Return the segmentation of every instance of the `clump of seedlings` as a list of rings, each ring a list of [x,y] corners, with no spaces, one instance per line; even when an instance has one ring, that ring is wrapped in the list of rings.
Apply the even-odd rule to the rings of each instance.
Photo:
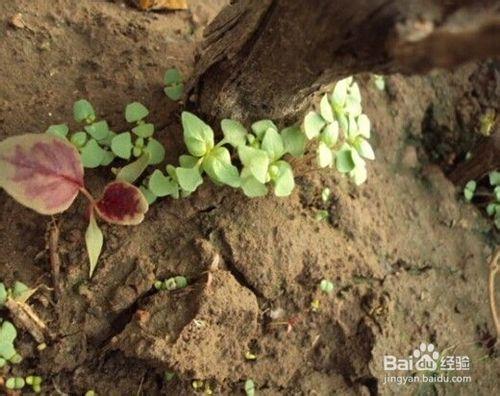
[[[329,295],[333,292],[334,288],[334,284],[329,280],[323,278],[318,286],[318,291],[325,294]],[[311,310],[314,312],[318,312],[320,309],[320,298],[317,294],[316,292],[316,296],[311,303]]]
[[[463,191],[464,197],[467,202],[471,202],[475,198],[482,202],[482,204],[486,206],[486,212],[488,216],[492,217],[496,228],[500,230],[500,171],[493,171],[488,174],[489,189],[479,188],[477,182],[473,180],[469,181],[465,186]]]
[[[51,125],[45,134],[26,134],[8,138],[0,143],[0,186],[20,203],[42,214],[52,215],[66,211],[80,193],[88,199],[88,224],[85,239],[90,264],[89,275],[94,273],[104,242],[104,237],[98,225],[98,220],[120,225],[136,225],[141,222],[150,205],[161,197],[183,198],[195,192],[203,182],[205,174],[215,185],[224,185],[239,189],[248,197],[263,197],[271,190],[278,197],[288,197],[296,186],[290,158],[303,156],[307,140],[317,139],[317,155],[319,167],[330,167],[334,164],[339,172],[349,175],[358,186],[367,179],[366,159],[374,160],[374,153],[367,140],[370,136],[370,121],[362,111],[360,89],[351,76],[338,82],[332,93],[324,94],[318,109],[307,114],[301,127],[297,125],[280,128],[271,120],[257,120],[248,129],[237,120],[225,119],[219,124],[224,137],[216,143],[213,129],[196,115],[185,111],[182,115],[183,137],[188,153],[180,156],[177,165],[169,164],[155,168],[146,176],[142,176],[149,166],[157,166],[163,162],[166,149],[154,138],[155,126],[145,120],[150,111],[143,105],[135,101],[125,107],[125,120],[132,125],[129,131],[118,133],[111,130],[106,120],[98,120],[93,106],[85,99],[77,101],[73,106],[74,120],[83,127],[72,133],[66,124]],[[84,185],[84,169],[110,165],[119,160],[121,167],[111,169],[117,178],[107,185],[99,199],[94,198]],[[164,78],[166,95],[175,100],[181,99],[183,88],[182,78],[177,69],[169,69]]]
[[[180,276],[175,276],[162,281],[159,280],[154,283],[154,286],[157,290],[162,291],[173,291],[179,289],[181,289],[187,287],[188,283],[188,281],[186,277]]]
[[[245,392],[247,396],[254,396],[255,394],[255,385],[253,380],[252,379],[248,379],[245,381],[244,388]]]
[[[41,387],[43,379],[39,376],[27,376],[25,380],[26,384],[31,386],[34,393],[40,393],[41,391]]]
[[[20,377],[11,377],[7,379],[5,383],[5,387],[10,390],[19,390],[23,389],[26,383],[25,382],[24,378]]]

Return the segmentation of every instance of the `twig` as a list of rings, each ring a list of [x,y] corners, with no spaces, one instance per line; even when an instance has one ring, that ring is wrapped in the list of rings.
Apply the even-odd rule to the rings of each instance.
[[[58,248],[60,233],[60,231],[55,219],[50,222],[49,228],[48,245],[50,257],[50,261],[52,272],[54,287],[55,292],[57,301],[61,296],[60,273],[61,262]]]
[[[500,321],[498,315],[496,306],[495,285],[495,277],[500,268],[500,262],[499,264],[500,254],[500,248],[497,248],[490,262],[490,269],[488,287],[489,293],[490,307],[496,333],[496,339],[498,344],[500,337]]]
[[[49,340],[53,340],[54,336],[50,330],[29,305],[23,302],[8,298],[4,304],[9,311],[16,326],[22,327],[29,332],[38,343],[45,343]]]

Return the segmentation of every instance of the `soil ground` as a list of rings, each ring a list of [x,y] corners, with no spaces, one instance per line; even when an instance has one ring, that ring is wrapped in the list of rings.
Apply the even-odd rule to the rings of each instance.
[[[103,226],[107,242],[96,274],[90,281],[83,239],[85,224],[83,200],[57,219],[61,232],[63,293],[57,301],[52,291],[42,287],[29,302],[58,338],[40,353],[28,333],[21,333],[17,348],[24,357],[22,364],[0,372],[0,376],[38,374],[44,377],[43,394],[81,395],[92,388],[100,395],[193,395],[192,380],[205,380],[216,394],[242,394],[245,379],[254,379],[258,395],[411,395],[492,395],[499,389],[499,362],[492,344],[493,326],[489,311],[487,287],[488,260],[499,239],[479,210],[465,203],[434,160],[446,167],[471,147],[478,117],[486,107],[499,107],[498,63],[488,62],[481,65],[467,65],[453,73],[437,72],[425,77],[388,76],[386,92],[377,90],[370,76],[359,76],[366,114],[372,119],[376,161],[370,164],[368,182],[358,189],[333,171],[315,171],[311,156],[297,163],[297,189],[289,199],[270,197],[249,200],[237,191],[206,184],[188,200],[164,200],[153,205],[142,225],[135,227]],[[143,13],[120,1],[21,0],[0,2],[0,139],[22,133],[43,131],[51,124],[70,121],[73,100],[87,97],[116,130],[125,130],[124,105],[138,99],[152,111],[151,119],[159,126],[159,138],[167,149],[169,163],[183,151],[179,119],[180,107],[163,96],[161,81],[164,70],[175,65],[189,77],[203,29],[226,2],[222,0],[189,0],[190,10],[165,13]],[[32,213],[0,191],[0,278],[9,285],[15,280],[53,287],[46,241],[49,219]],[[431,342],[440,350],[471,358],[471,384],[384,384],[383,355],[407,356],[422,342]],[[188,277],[192,285],[179,293],[157,293],[152,281],[180,274]],[[87,176],[90,188],[97,193],[112,175],[102,169]],[[324,277],[335,283],[333,295],[319,294],[316,287]],[[321,191],[328,186],[334,195],[329,204],[322,203]],[[330,218],[324,222],[316,220],[318,210],[328,210]],[[11,19],[21,12],[24,27],[12,26]],[[320,299],[319,312],[311,312],[311,301]],[[168,370],[177,374],[167,383],[162,375]],[[219,256],[219,266],[207,274],[212,262]],[[246,351],[257,355],[256,361],[245,360]]]

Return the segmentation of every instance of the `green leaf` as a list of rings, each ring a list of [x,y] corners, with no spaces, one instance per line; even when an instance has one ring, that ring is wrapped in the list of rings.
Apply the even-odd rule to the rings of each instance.
[[[103,149],[99,145],[96,140],[90,139],[82,149],[81,152],[81,159],[84,167],[89,168],[95,168],[99,166],[103,160],[105,153]]]
[[[248,168],[252,175],[261,183],[266,183],[267,175],[270,161],[267,152],[262,150],[251,147],[245,146],[240,146],[238,149],[238,153],[240,160],[244,166]]]
[[[291,126],[286,128],[281,131],[281,136],[285,147],[285,151],[295,157],[299,157],[303,155],[305,151],[307,139],[305,134],[301,130],[298,126]]]
[[[11,322],[5,320],[1,323],[0,332],[0,357],[6,360],[10,360],[14,356],[17,354],[17,353],[14,347],[14,342],[17,336],[17,330]]]
[[[7,299],[8,293],[7,295],[7,290],[4,284],[5,283],[0,282],[0,306],[1,308]]]
[[[320,102],[320,112],[321,116],[326,122],[331,123],[334,121],[334,116],[332,107],[329,101],[328,96],[326,93],[322,98]]]
[[[375,159],[375,155],[373,150],[371,146],[367,140],[360,136],[359,135],[357,139],[356,140],[354,145],[358,153],[363,157],[370,160],[374,160]]]
[[[274,122],[270,120],[264,119],[266,120],[260,120],[252,124],[251,127],[252,130],[257,137],[259,139],[263,139],[262,138],[267,130],[271,128],[277,131],[278,131],[278,129]]]
[[[71,143],[78,148],[80,148],[84,146],[86,144],[87,140],[87,135],[85,132],[81,131],[73,134],[70,139]]]
[[[337,82],[334,88],[332,95],[332,104],[336,110],[344,107],[347,97],[348,88],[352,80],[352,76],[341,80]]]
[[[265,184],[259,182],[252,174],[248,168],[243,168],[241,175],[241,187],[245,195],[251,198],[264,196],[267,194],[268,190]]]
[[[348,96],[346,100],[346,103],[344,108],[346,113],[347,114],[356,117],[362,114],[362,108],[360,102],[359,102],[354,98],[350,96]]]
[[[325,120],[317,113],[315,111],[311,111],[304,117],[304,125],[303,123],[305,133],[308,139],[310,140],[318,136],[320,132],[326,124]]]
[[[235,120],[227,119],[223,119],[221,122],[221,128],[224,135],[224,139],[227,143],[236,148],[241,145],[245,145],[246,141],[247,131],[243,125],[239,122]]]
[[[327,146],[331,148],[337,143],[339,135],[339,125],[337,121],[334,121],[334,122],[327,125],[322,132],[320,136],[321,141],[325,143],[326,145]]]
[[[500,172],[498,171],[493,171],[489,173],[489,179],[490,185],[495,186],[499,186],[500,184]]]
[[[341,150],[337,152],[335,160],[337,170],[342,173],[347,173],[353,170],[355,165],[352,156],[352,151],[349,149],[341,149]]]
[[[47,133],[62,137],[66,137],[69,131],[69,129],[67,125],[65,124],[59,124],[57,125],[52,125],[46,130],[46,134]]]
[[[317,153],[317,158],[318,164],[321,168],[330,167],[333,165],[333,154],[331,149],[322,141],[321,141],[318,146]]]
[[[167,97],[173,101],[177,101],[181,99],[183,95],[184,88],[184,84],[182,83],[178,83],[180,84],[174,84],[170,86],[165,87],[164,89],[164,93],[165,93]]]
[[[494,192],[495,198],[497,202],[500,202],[500,186],[496,186],[498,187],[495,187]]]
[[[31,289],[26,285],[22,282],[16,281],[12,289],[12,296],[14,300],[21,302],[26,302],[36,290],[35,289]]]
[[[113,138],[118,135],[114,132],[110,130],[109,129],[107,136],[103,139],[98,141],[100,142],[101,146],[105,146],[110,147],[113,139]]]
[[[371,138],[370,137],[371,124],[369,119],[365,114],[361,114],[358,118],[357,120],[358,132],[359,134],[367,139]]]
[[[349,176],[353,179],[354,183],[358,186],[364,183],[367,179],[367,173],[366,166],[362,165],[357,165],[349,174]]]
[[[82,99],[75,102],[73,108],[74,119],[78,122],[85,122],[91,124],[95,119],[95,112],[91,104],[85,99]]]
[[[112,152],[108,150],[104,150],[104,155],[100,165],[103,166],[107,166],[111,164],[115,158],[115,156]]]
[[[132,127],[132,132],[136,134],[138,136],[142,138],[147,138],[151,137],[154,133],[154,124],[150,123],[143,123],[139,125],[133,128]]]
[[[165,156],[165,150],[162,144],[158,141],[152,138],[151,137],[148,141],[147,145],[144,149],[144,151],[149,153],[150,157],[149,162],[150,165],[155,165],[160,163],[164,160]]]
[[[203,165],[204,170],[212,180],[228,185],[234,188],[240,187],[240,178],[238,170],[235,166],[231,164],[230,153],[225,147],[216,147],[204,158]]]
[[[146,117],[149,113],[148,109],[145,106],[138,102],[134,102],[127,105],[125,111],[125,117],[127,122],[131,123],[139,121]]]
[[[354,101],[360,103],[361,103],[361,95],[360,91],[359,86],[356,82],[353,82],[349,88],[348,96]]]
[[[164,197],[170,195],[174,196],[178,196],[179,184],[169,176],[166,176],[158,169],[154,171],[149,180],[148,186],[150,191],[156,196],[160,197]]]
[[[179,158],[179,162],[181,167],[186,168],[191,168],[196,166],[198,162],[198,158],[188,155],[181,155]]]
[[[190,154],[196,157],[203,157],[207,152],[213,148],[214,144],[214,135],[212,129],[198,117],[191,113],[184,111],[182,114],[182,122],[184,133],[184,141]]]
[[[97,140],[102,140],[106,138],[109,132],[109,128],[107,122],[104,120],[93,123],[93,124],[84,127],[87,133]]]
[[[274,164],[278,167],[279,171],[278,175],[274,181],[274,192],[276,196],[281,197],[289,196],[293,190],[295,186],[294,178],[292,169],[289,163],[285,161],[278,161]]]
[[[89,277],[92,277],[98,262],[99,257],[103,246],[103,235],[96,221],[93,209],[90,216],[89,224],[85,234],[85,238],[86,246],[90,264]]]
[[[472,180],[465,185],[464,192],[464,197],[466,200],[466,201],[470,202],[474,196],[477,185],[476,181]]]
[[[337,112],[336,115],[336,117],[338,121],[340,129],[344,134],[344,136],[346,136],[349,128],[349,124],[347,116],[343,113],[341,112]]]
[[[132,184],[141,176],[147,167],[150,161],[149,154],[146,152],[136,160],[120,169],[116,176],[116,179],[126,181]]]
[[[384,91],[385,89],[385,80],[384,76],[380,75],[374,75],[374,83],[376,87],[379,91]]]
[[[281,135],[273,128],[269,128],[265,133],[262,141],[261,148],[269,154],[271,161],[275,161],[281,158],[285,154],[285,149]]]
[[[131,135],[130,132],[125,132],[117,135],[112,139],[111,144],[111,148],[114,154],[119,157],[126,160],[130,159],[133,146],[131,139]]]
[[[164,75],[164,80],[163,80],[165,85],[177,84],[182,82],[182,76],[178,69],[176,68],[171,68],[167,70],[166,71]]]
[[[355,117],[351,115],[349,115],[348,118],[348,126],[347,135],[349,140],[351,140],[355,139],[358,135],[358,127],[357,122]]]
[[[493,203],[487,204],[486,211],[489,216],[491,216],[495,215],[496,212],[500,210],[500,205]],[[1,302],[0,300],[0,304],[1,306]]]
[[[149,205],[153,204],[156,201],[157,197],[151,190],[144,186],[140,186],[139,189],[141,191]]]
[[[180,187],[184,190],[188,192],[194,192],[198,186],[202,184],[203,180],[201,176],[200,171],[198,167],[191,168],[187,168],[177,167],[176,169],[176,173]]]

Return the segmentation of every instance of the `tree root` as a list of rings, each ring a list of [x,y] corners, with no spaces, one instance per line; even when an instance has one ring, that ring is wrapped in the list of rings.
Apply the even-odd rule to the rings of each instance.
[[[498,315],[496,304],[495,287],[495,277],[497,273],[500,269],[500,248],[497,248],[489,264],[490,268],[489,279],[488,284],[488,288],[491,312],[494,324],[496,333],[496,341],[498,345],[500,336],[500,321]]]
[[[48,238],[47,243],[49,252],[49,256],[52,272],[53,281],[56,300],[60,298],[61,294],[60,273],[61,262],[59,254],[58,247],[60,232],[59,228],[55,219],[54,219],[49,223],[48,232]]]

